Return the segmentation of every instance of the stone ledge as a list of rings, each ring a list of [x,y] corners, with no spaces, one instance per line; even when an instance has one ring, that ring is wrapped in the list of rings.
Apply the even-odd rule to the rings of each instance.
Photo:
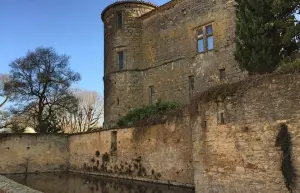
[[[51,173],[57,173],[64,172],[68,172],[68,170],[51,170],[47,171],[33,172],[26,172],[28,173],[20,172],[9,172],[3,173],[5,172],[1,173],[0,171],[0,176],[3,175],[8,175],[23,174],[36,174]]]
[[[38,191],[23,185],[13,181],[3,176],[0,176],[0,193],[43,193],[39,191]]]

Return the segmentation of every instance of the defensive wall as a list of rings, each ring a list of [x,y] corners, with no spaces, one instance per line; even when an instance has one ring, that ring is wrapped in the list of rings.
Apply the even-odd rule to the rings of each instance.
[[[144,127],[107,130],[97,132],[65,136],[61,135],[21,134],[1,135],[0,144],[0,173],[21,173],[26,172],[65,170],[153,182],[174,184],[184,186],[194,186],[197,193],[216,191],[214,192],[288,192],[281,169],[283,154],[280,144],[275,145],[282,123],[286,124],[291,141],[289,145],[292,164],[294,173],[299,174],[300,162],[300,145],[299,141],[300,111],[300,85],[299,74],[287,74],[285,75],[269,75],[249,78],[236,84],[222,85],[215,89],[201,94],[193,102],[183,113],[170,118],[166,123]],[[299,180],[296,176],[294,183],[299,186]]]

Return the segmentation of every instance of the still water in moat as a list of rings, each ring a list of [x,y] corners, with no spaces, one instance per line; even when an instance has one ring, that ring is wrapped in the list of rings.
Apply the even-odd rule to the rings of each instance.
[[[195,193],[192,189],[165,185],[155,184],[129,180],[124,180],[113,178],[109,178],[98,176],[85,175],[70,173],[45,173],[43,174],[30,174],[26,175],[22,174],[9,175],[5,176],[17,182],[30,187],[37,190],[47,193]]]

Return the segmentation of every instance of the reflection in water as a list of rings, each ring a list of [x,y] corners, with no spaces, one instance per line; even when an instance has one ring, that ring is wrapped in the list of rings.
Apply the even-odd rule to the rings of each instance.
[[[141,182],[128,180],[124,180],[112,178],[108,178],[99,176],[84,175],[71,173],[45,173],[43,174],[22,174],[8,175],[7,177],[17,182],[46,193],[194,193],[193,189],[175,187],[173,186],[161,185]]]

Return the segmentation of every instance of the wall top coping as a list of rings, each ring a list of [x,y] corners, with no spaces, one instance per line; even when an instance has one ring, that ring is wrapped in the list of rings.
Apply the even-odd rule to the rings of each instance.
[[[139,1],[129,0],[125,1],[127,0],[121,0],[123,1],[118,1],[109,5],[102,11],[101,16],[102,21],[104,21],[104,15],[108,9],[109,9],[118,5],[125,4],[139,4],[149,6],[155,8],[158,6],[150,2],[142,1],[143,0]]]

